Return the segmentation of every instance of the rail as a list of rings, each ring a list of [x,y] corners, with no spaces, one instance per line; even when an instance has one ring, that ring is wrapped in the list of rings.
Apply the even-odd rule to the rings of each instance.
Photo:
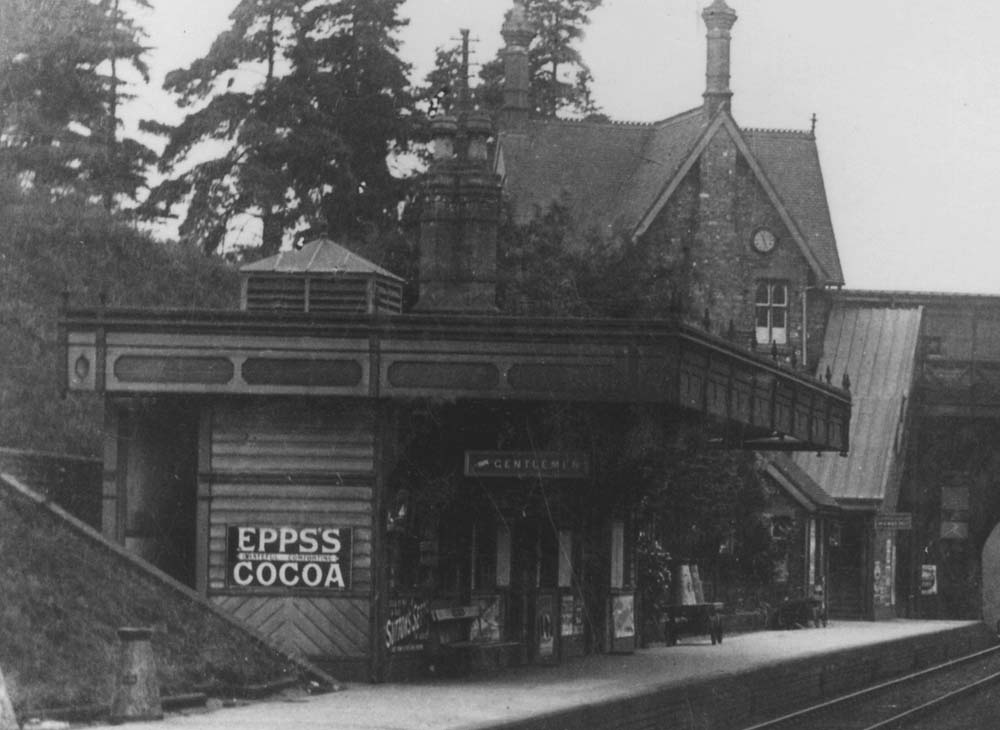
[[[776,730],[787,728],[798,730],[823,727],[854,728],[858,730],[885,730],[902,727],[905,722],[914,720],[919,716],[945,706],[959,698],[1000,680],[1000,645],[936,665],[784,715],[743,728],[743,730]],[[883,699],[906,689],[912,689],[929,680],[944,678],[949,672],[974,666],[978,661],[991,670],[988,675],[957,679],[959,686],[944,690],[937,696],[886,717],[870,717],[876,713],[892,712]],[[875,700],[883,700],[878,708],[874,707]],[[872,707],[864,707],[864,703],[872,703]]]

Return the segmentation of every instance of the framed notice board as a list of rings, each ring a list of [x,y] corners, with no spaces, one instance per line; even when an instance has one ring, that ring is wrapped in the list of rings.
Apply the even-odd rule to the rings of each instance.
[[[608,613],[609,621],[608,631],[610,651],[614,653],[634,653],[636,646],[635,611],[635,598],[633,593],[622,593],[610,596]]]
[[[553,592],[540,592],[536,595],[534,617],[533,646],[533,661],[537,664],[558,664],[560,659],[559,652],[559,636],[560,606],[557,593]]]

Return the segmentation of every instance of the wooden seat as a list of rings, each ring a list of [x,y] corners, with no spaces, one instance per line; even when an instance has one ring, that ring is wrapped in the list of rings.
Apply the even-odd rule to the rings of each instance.
[[[432,673],[464,674],[469,671],[471,664],[470,657],[475,654],[494,654],[494,665],[499,666],[501,662],[501,652],[505,649],[513,649],[522,646],[520,642],[512,641],[471,638],[471,630],[473,623],[480,618],[480,609],[476,606],[455,606],[434,609],[430,610],[430,628],[425,649],[429,668]]]
[[[676,645],[678,636],[683,635],[708,635],[713,645],[722,643],[724,631],[722,617],[723,603],[719,602],[700,603],[668,606],[664,609],[665,619],[665,634],[667,644],[671,646]]]
[[[808,627],[810,623],[817,628],[827,626],[827,615],[825,603],[821,598],[811,598],[786,599],[775,611],[774,618],[774,627],[780,629],[801,628]]]

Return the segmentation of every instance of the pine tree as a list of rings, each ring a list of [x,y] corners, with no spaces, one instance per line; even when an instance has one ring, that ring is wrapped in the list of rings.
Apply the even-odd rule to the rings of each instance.
[[[263,248],[267,254],[278,249],[287,220],[284,197],[290,177],[282,158],[290,143],[285,131],[303,126],[295,111],[304,106],[300,100],[288,98],[292,90],[278,74],[287,66],[301,23],[305,0],[242,0],[230,15],[231,27],[216,38],[207,54],[186,68],[169,72],[163,87],[177,95],[180,106],[193,109],[180,124],[172,128],[146,123],[146,129],[170,135],[160,162],[161,170],[174,176],[153,190],[144,207],[148,214],[170,214],[174,205],[187,203],[187,212],[180,228],[181,238],[194,241],[210,253],[220,248],[232,218],[252,212],[263,220]],[[192,163],[208,147],[220,147],[218,156]],[[331,140],[315,150],[321,156]]]
[[[145,183],[144,167],[153,159],[152,151],[133,139],[118,139],[118,105],[125,96],[119,72],[122,63],[130,66],[145,79],[147,70],[144,60],[143,32],[117,0],[0,0],[0,161],[7,174],[17,175],[37,188],[63,194],[73,192],[104,198],[109,208],[119,194],[133,197]],[[133,0],[136,7],[147,6],[145,0]]]
[[[160,166],[174,176],[155,190],[147,204],[148,211],[164,214],[180,202],[189,205],[180,233],[209,251],[217,251],[233,218],[246,214],[260,216],[263,226],[262,255],[278,251],[286,231],[304,224],[324,229],[332,235],[351,235],[394,216],[399,187],[389,170],[388,155],[408,144],[406,65],[398,58],[395,32],[403,25],[397,14],[402,0],[355,0],[321,4],[305,0],[243,0],[231,15],[232,27],[217,38],[207,56],[167,76],[165,87],[177,94],[181,103],[194,109],[176,128],[164,130],[170,137]],[[185,167],[186,161],[204,149],[206,142],[222,143],[223,153],[206,161]],[[247,73],[255,69],[259,80],[246,88]]]
[[[304,57],[309,59],[311,76],[317,80],[312,98],[326,118],[331,121],[344,148],[328,165],[325,183],[330,189],[322,201],[323,220],[333,235],[362,236],[395,225],[398,219],[397,207],[406,195],[406,184],[391,173],[389,158],[409,148],[415,122],[414,101],[408,89],[409,65],[400,60],[397,34],[407,22],[398,15],[403,0],[340,0],[318,5],[308,16],[306,26],[309,30],[301,45]]]
[[[107,19],[110,71],[107,77],[108,97],[103,136],[105,147],[105,167],[97,177],[105,207],[110,210],[114,205],[116,195],[124,194],[134,199],[138,190],[146,185],[146,171],[155,161],[156,157],[152,150],[131,137],[119,138],[120,117],[119,112],[122,102],[134,98],[134,94],[126,90],[120,71],[119,60],[125,60],[141,73],[143,81],[149,83],[148,70],[142,57],[147,49],[140,43],[146,35],[124,9],[122,0],[100,0],[99,4]],[[129,0],[134,7],[148,9],[152,7],[147,0]]]
[[[597,108],[591,97],[592,76],[576,45],[584,37],[584,28],[589,22],[589,13],[601,5],[602,0],[525,0],[525,5],[531,18],[537,23],[537,35],[529,50],[529,60],[532,70],[532,94],[535,107],[544,115],[553,116],[560,112],[583,115],[596,112]]]

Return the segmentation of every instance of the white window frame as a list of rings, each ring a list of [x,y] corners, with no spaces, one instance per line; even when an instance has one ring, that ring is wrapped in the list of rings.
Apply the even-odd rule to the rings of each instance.
[[[787,281],[777,280],[760,280],[755,288],[754,319],[756,340],[758,344],[769,345],[773,342],[778,345],[786,345],[788,341],[789,301],[789,287]],[[775,326],[775,315],[780,312],[783,316],[783,326]],[[784,295],[780,299],[774,296],[776,291],[782,291]],[[760,295],[762,288],[766,295],[766,299],[762,299]],[[765,327],[761,325],[762,320],[767,322]]]

